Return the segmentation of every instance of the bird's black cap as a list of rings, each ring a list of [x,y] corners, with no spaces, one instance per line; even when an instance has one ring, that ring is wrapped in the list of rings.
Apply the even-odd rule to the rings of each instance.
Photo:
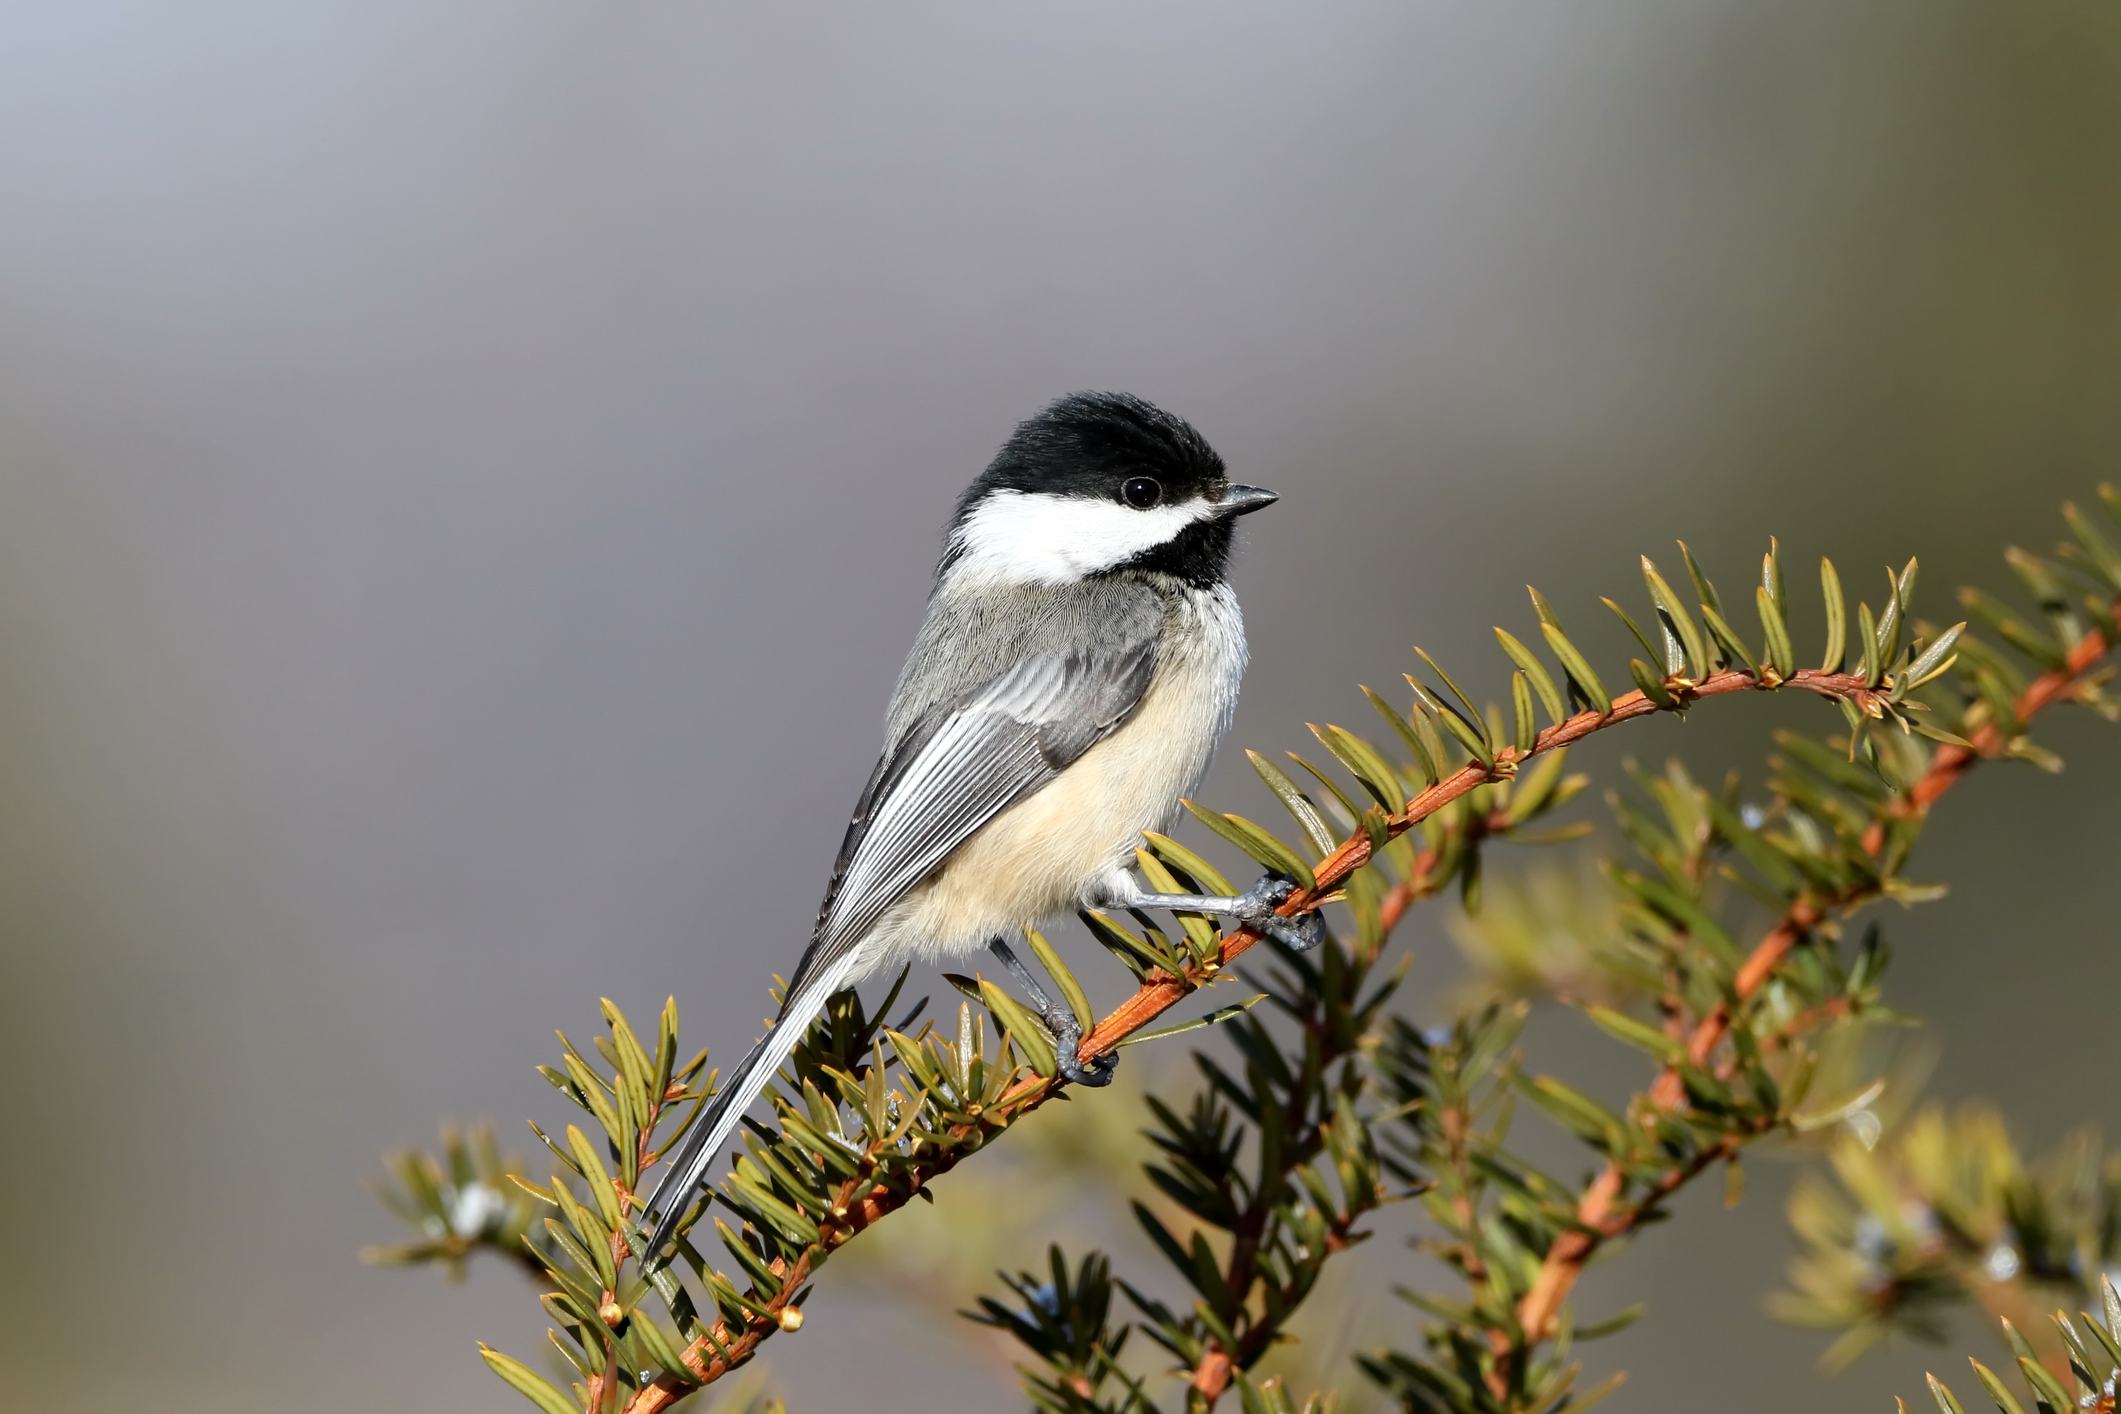
[[[1109,499],[1130,476],[1150,475],[1162,482],[1170,500],[1184,500],[1225,479],[1223,460],[1192,425],[1138,397],[1116,392],[1079,392],[1062,397],[1020,425],[960,502],[960,513],[983,496],[999,489]]]

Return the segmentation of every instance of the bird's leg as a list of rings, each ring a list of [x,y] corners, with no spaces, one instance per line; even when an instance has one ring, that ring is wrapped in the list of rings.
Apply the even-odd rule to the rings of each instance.
[[[1228,896],[1137,892],[1122,902],[1122,906],[1137,908],[1157,907],[1179,911],[1212,913],[1230,917],[1257,933],[1273,938],[1296,952],[1308,951],[1324,940],[1324,921],[1315,909],[1288,918],[1275,911],[1296,889],[1289,881],[1268,874],[1245,894]]]
[[[1111,1083],[1117,1063],[1116,1052],[1105,1055],[1086,1065],[1079,1058],[1079,1049],[1084,1035],[1082,1024],[1068,1005],[1054,1003],[1000,936],[990,941],[990,951],[1026,991],[1032,1004],[1054,1037],[1057,1062],[1061,1076],[1071,1083],[1100,1088]]]

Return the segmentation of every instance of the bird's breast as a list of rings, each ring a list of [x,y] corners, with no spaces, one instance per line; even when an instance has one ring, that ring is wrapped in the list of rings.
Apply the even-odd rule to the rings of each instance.
[[[1241,614],[1227,585],[1175,594],[1161,639],[1156,674],[1135,713],[1045,786],[988,823],[895,910],[890,931],[939,955],[981,948],[990,938],[1078,906],[1086,893],[1131,860],[1144,830],[1168,830],[1183,798],[1196,791],[1232,715],[1246,656]]]

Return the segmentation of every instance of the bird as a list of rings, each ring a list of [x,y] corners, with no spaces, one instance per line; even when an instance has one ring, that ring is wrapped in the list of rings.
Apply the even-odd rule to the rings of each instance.
[[[1067,1005],[1052,1002],[1006,944],[1005,936],[1072,908],[1168,908],[1225,915],[1298,951],[1317,945],[1324,931],[1316,912],[1279,916],[1294,883],[1270,874],[1243,895],[1152,893],[1128,871],[1145,831],[1168,829],[1201,781],[1231,721],[1248,652],[1239,604],[1225,574],[1237,519],[1275,503],[1275,493],[1228,480],[1223,461],[1193,425],[1132,394],[1086,391],[1062,397],[1019,425],[959,499],[949,523],[923,623],[889,702],[884,749],[855,806],[810,941],[785,989],[778,1017],[693,1122],[644,1207],[656,1220],[647,1251],[658,1253],[672,1237],[725,1142],[832,995],[883,969],[989,950],[1018,981],[1054,1037],[1061,1082],[1109,1084],[1116,1055],[1080,1060],[1081,1025]]]

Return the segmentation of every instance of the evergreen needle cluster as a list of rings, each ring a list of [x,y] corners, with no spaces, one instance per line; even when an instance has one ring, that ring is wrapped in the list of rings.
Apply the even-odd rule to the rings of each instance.
[[[2101,1315],[2080,1310],[2081,1331],[2063,1310],[2052,1311],[2044,1324],[2050,1327],[2061,1352],[2051,1363],[2043,1361],[2024,1333],[2007,1318],[1999,1322],[2016,1373],[2029,1393],[2034,1414],[2057,1414],[2076,1409],[2092,1414],[2114,1414],[2121,1385],[2121,1299],[2111,1279],[2101,1277],[2096,1294]],[[2001,1414],[2027,1414],[2027,1410],[2005,1382],[1979,1360],[1969,1359],[1974,1376]],[[1928,1378],[1928,1389],[1941,1414],[1966,1414],[1965,1408],[1950,1388],[1932,1374]],[[1897,1401],[1901,1414],[1906,1414],[1906,1401]]]

